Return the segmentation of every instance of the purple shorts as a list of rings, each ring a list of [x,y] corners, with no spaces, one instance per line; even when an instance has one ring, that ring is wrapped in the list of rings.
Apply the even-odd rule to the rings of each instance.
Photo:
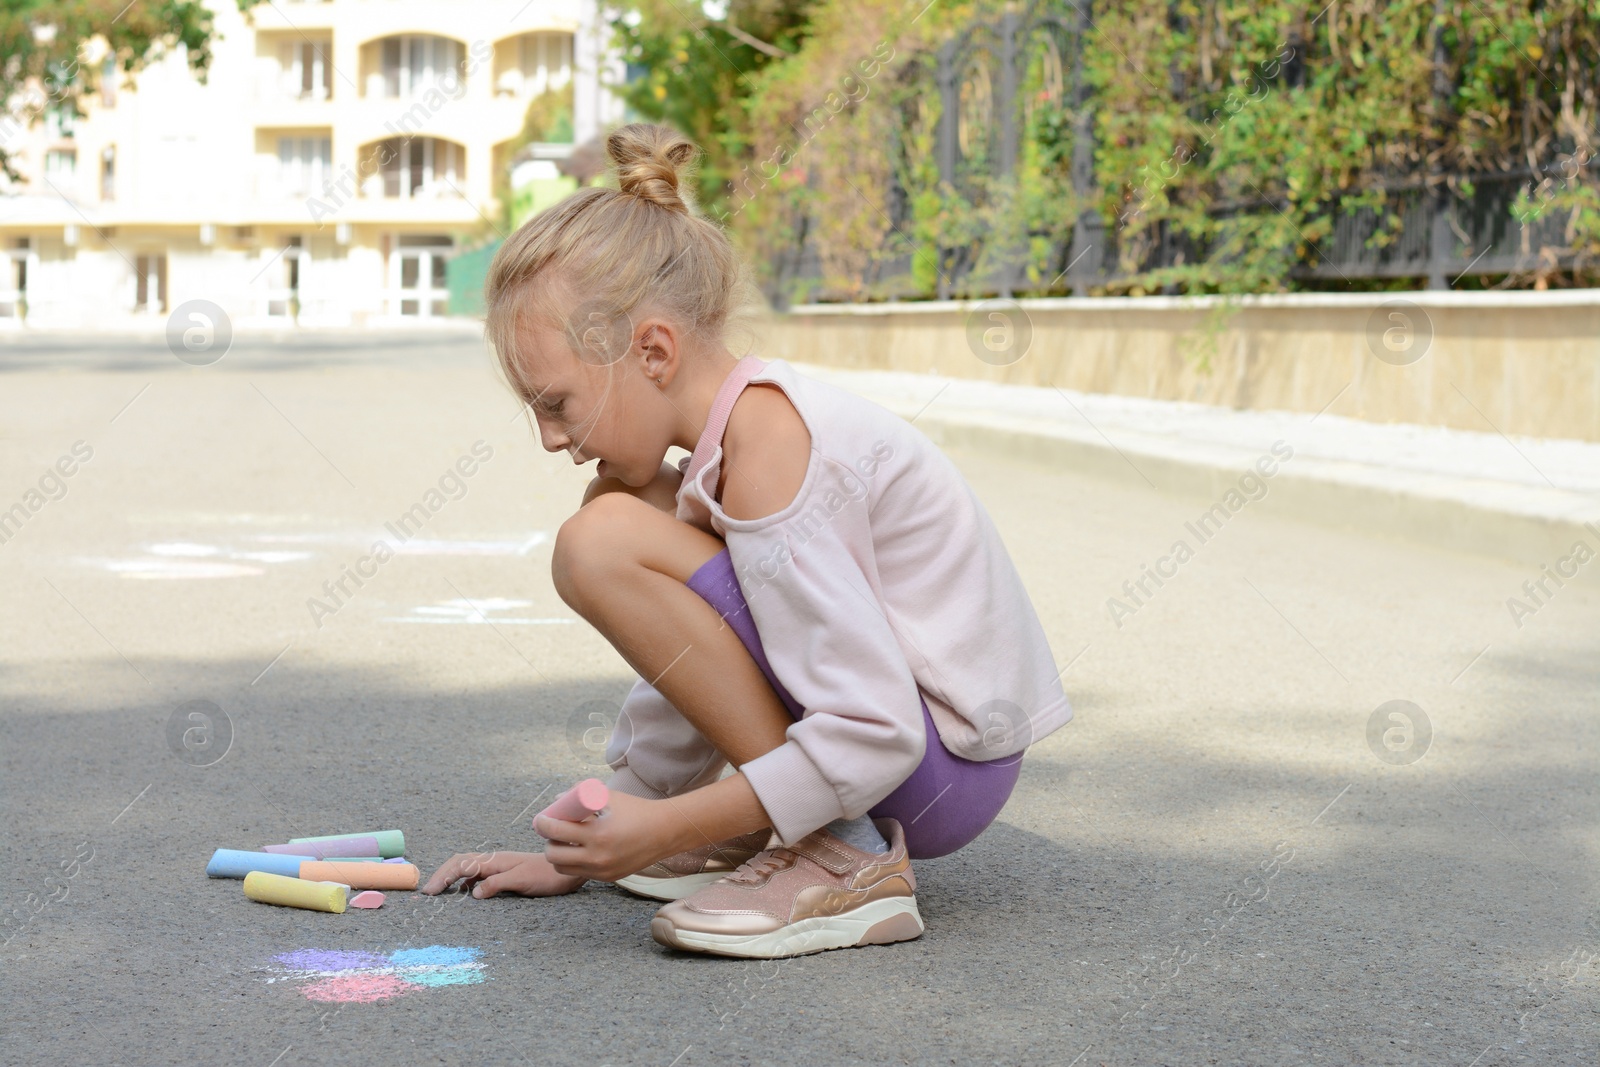
[[[932,858],[951,854],[973,841],[996,817],[1008,799],[1020,774],[1021,753],[991,762],[972,761],[953,755],[941,742],[925,701],[920,704],[928,743],[919,767],[868,814],[897,820],[903,829],[910,858]],[[724,550],[701,566],[689,579],[687,586],[710,604],[734,630],[791,715],[799,722],[805,712],[774,676],[740,588],[728,552]]]

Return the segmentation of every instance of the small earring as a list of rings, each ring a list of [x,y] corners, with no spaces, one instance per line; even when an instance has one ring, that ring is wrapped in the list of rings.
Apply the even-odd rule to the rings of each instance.
[[[663,378],[659,376],[656,380],[659,386],[663,381]]]

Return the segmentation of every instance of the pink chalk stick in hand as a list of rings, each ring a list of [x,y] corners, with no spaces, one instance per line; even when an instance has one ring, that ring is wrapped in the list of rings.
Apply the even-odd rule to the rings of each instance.
[[[579,822],[599,814],[609,803],[609,791],[605,784],[597,779],[591,778],[578,783],[540,813],[562,821]]]

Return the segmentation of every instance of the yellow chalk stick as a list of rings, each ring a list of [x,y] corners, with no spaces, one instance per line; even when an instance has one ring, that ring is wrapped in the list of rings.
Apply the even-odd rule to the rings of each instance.
[[[345,912],[350,886],[329,881],[313,881],[256,871],[246,875],[243,887],[245,895],[251,899],[265,903],[338,913]]]
[[[299,867],[300,878],[332,881],[345,884],[355,889],[398,890],[415,890],[419,881],[419,869],[412,863],[350,863],[327,861],[303,861]]]

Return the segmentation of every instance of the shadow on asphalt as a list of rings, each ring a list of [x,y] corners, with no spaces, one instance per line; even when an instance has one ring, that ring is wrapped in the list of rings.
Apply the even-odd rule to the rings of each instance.
[[[628,691],[619,677],[491,690],[423,691],[400,662],[383,671],[330,668],[289,658],[252,686],[259,662],[140,661],[138,669],[160,687],[160,700],[121,661],[57,662],[10,669],[4,698],[5,898],[16,905],[29,891],[54,897],[10,932],[8,975],[27,987],[26,1007],[13,1015],[13,1048],[50,1041],[64,1059],[137,1063],[206,1061],[222,1033],[245,1061],[268,1063],[287,1045],[325,1062],[365,1062],[380,1045],[422,1062],[792,1063],[774,1049],[831,1049],[817,1063],[966,1062],[1079,1063],[1305,1063],[1312,1048],[1338,1063],[1466,1062],[1489,1041],[1510,1043],[1532,1010],[1550,1027],[1577,1026],[1597,1002],[1591,985],[1529,982],[1537,962],[1558,962],[1600,926],[1571,905],[1581,892],[1555,836],[1509,848],[1463,799],[1585,787],[1588,757],[1571,750],[1531,786],[1520,767],[1477,772],[1467,785],[1442,772],[1371,778],[1315,831],[1305,825],[1347,779],[1290,775],[1270,759],[1240,761],[1157,741],[1129,750],[1086,750],[1077,742],[1026,758],[1019,790],[994,827],[957,855],[916,863],[926,934],[916,942],[781,961],[735,961],[666,950],[648,937],[654,904],[597,882],[568,897],[539,900],[393,894],[382,911],[334,916],[261,906],[202,870],[213,847],[253,848],[293,836],[399,827],[424,875],[456,851],[536,848],[530,817],[571,781],[607,771],[580,736]],[[481,947],[489,981],[371,1004],[315,1004],[283,976],[274,956],[307,948],[380,951],[439,944]],[[168,718],[187,700],[209,700],[225,713],[233,735],[228,754],[210,767],[186,765],[168,744]],[[1194,813],[1263,809],[1253,827],[1213,817],[1199,839],[1163,842],[1162,821]],[[85,844],[93,853],[70,878],[59,873]],[[1095,714],[1094,696],[1077,700],[1080,716]]]

